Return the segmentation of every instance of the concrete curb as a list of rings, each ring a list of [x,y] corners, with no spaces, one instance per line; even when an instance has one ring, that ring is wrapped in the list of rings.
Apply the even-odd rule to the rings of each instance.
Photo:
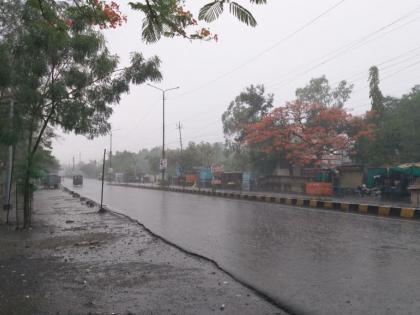
[[[206,189],[196,189],[167,187],[149,186],[126,184],[110,184],[110,185],[143,189],[156,190],[203,195],[234,199],[239,199],[253,201],[282,204],[290,206],[324,209],[328,210],[355,213],[363,215],[372,215],[391,218],[414,219],[420,220],[420,209],[408,207],[401,207],[389,205],[384,205],[357,203],[342,202],[322,200],[305,197],[282,197],[266,195],[258,195],[250,193],[235,192],[213,191]]]

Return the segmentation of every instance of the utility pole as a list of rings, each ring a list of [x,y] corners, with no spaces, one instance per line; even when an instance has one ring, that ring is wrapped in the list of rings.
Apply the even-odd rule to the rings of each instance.
[[[106,149],[104,149],[103,158],[102,172],[101,185],[101,202],[99,212],[104,212],[103,205],[103,195],[104,181],[105,167],[106,153]]]
[[[149,84],[147,84],[147,85],[156,89],[162,92],[163,108],[162,115],[163,113],[162,120],[162,156],[160,166],[161,164],[162,180],[162,184],[164,183],[165,179],[166,164],[165,157],[165,96],[166,92],[170,91],[171,90],[179,89],[179,87],[177,87],[166,89],[162,89],[153,85]]]
[[[72,164],[72,168],[73,174],[74,176],[75,166],[75,158],[73,155]]]
[[[7,218],[11,207],[11,196],[12,180],[13,158],[14,154],[13,145],[9,145],[8,152],[8,159],[6,169],[5,184],[4,205],[4,209],[8,211]],[[10,124],[11,128],[13,126],[14,108],[14,104],[12,100],[10,102],[9,116],[10,120]]]
[[[113,174],[112,165],[112,143],[113,131],[117,131],[122,129],[112,129],[114,130],[110,130],[110,142],[109,159],[109,169],[110,181],[112,181],[112,172]]]
[[[182,181],[182,185],[184,186],[183,171],[183,152],[182,135],[182,131],[181,133],[182,126],[180,121],[177,126],[177,128],[179,131],[180,149],[180,159],[179,163],[180,171],[180,180]]]
[[[182,135],[181,130],[183,126],[182,127],[181,122],[179,122],[177,126],[177,128],[179,131],[180,146],[181,154],[182,156],[183,148],[182,139]]]
[[[112,169],[112,129],[110,132],[110,144],[109,159],[109,169]]]

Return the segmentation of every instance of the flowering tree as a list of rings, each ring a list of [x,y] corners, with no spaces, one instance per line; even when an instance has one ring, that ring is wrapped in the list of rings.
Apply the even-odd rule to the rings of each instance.
[[[364,124],[360,118],[354,118],[342,108],[330,107],[298,101],[286,103],[286,106],[276,108],[270,113],[257,122],[247,126],[246,130],[245,143],[249,145],[253,145],[257,144],[261,150],[267,153],[283,153],[291,164],[300,166],[317,165],[321,163],[323,157],[327,155],[344,153],[352,154],[354,149],[354,144],[357,139],[364,136],[368,137],[372,134],[373,126],[369,124]]]
[[[170,37],[179,36],[191,39],[213,39],[217,41],[217,35],[211,33],[207,27],[199,26],[197,20],[210,23],[217,19],[224,11],[227,6],[229,8],[229,12],[235,16],[238,20],[250,26],[255,27],[257,23],[254,17],[246,8],[235,1],[225,0],[217,0],[211,1],[202,7],[199,12],[197,19],[193,15],[185,6],[185,0],[146,0],[142,1],[130,2],[130,7],[143,13],[145,17],[143,20],[142,31],[143,40],[149,43],[156,42],[163,36]],[[259,5],[266,4],[267,0],[249,0],[250,3]],[[192,30],[186,30],[192,27]]]

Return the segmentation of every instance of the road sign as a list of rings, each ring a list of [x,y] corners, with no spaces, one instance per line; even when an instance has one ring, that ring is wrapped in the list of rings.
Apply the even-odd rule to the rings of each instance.
[[[167,168],[167,159],[160,159],[160,170],[163,170]]]

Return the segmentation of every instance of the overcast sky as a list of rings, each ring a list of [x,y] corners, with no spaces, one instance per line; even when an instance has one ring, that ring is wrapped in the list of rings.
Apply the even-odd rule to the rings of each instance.
[[[128,21],[123,27],[105,32],[109,47],[112,52],[120,56],[122,65],[127,65],[130,53],[134,51],[142,52],[146,56],[158,55],[161,59],[164,79],[158,86],[165,88],[180,86],[179,90],[171,91],[166,102],[166,143],[169,148],[179,148],[177,122],[182,122],[184,143],[206,141],[210,142],[223,141],[221,115],[235,96],[249,84],[265,84],[267,92],[274,93],[276,107],[293,98],[296,88],[304,86],[311,78],[326,75],[332,85],[343,79],[354,83],[355,89],[347,106],[356,115],[370,109],[367,85],[367,70],[372,65],[382,66],[381,76],[383,80],[380,87],[385,95],[399,96],[420,82],[419,74],[420,66],[420,0],[414,0],[269,0],[266,6],[253,6],[244,0],[240,2],[250,7],[258,23],[257,28],[250,28],[238,22],[227,12],[217,21],[211,24],[211,31],[219,35],[219,42],[192,42],[180,38],[163,40],[157,44],[147,45],[141,41],[141,15],[130,10],[127,5],[128,1],[119,1],[122,10],[128,17]],[[160,92],[145,85],[132,87],[129,95],[124,95],[120,104],[114,107],[114,113],[111,120],[114,131],[113,152],[125,150],[133,151],[162,145],[162,105]],[[83,161],[101,158],[104,148],[109,149],[109,137],[102,137],[91,141],[82,136],[59,133],[60,137],[55,141],[53,153],[63,163],[69,163],[75,155],[77,161],[80,153]],[[209,1],[201,0],[191,0],[186,3],[197,16],[199,7]],[[303,27],[330,8],[334,8],[306,28]]]

